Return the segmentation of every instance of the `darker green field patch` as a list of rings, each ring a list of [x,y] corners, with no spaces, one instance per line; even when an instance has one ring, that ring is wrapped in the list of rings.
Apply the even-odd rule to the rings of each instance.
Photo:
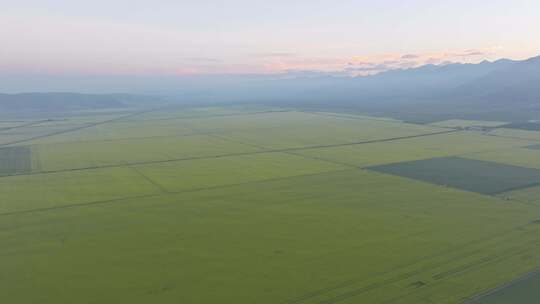
[[[534,131],[540,131],[540,123],[532,122],[522,122],[518,123],[515,123],[507,124],[499,127],[505,128],[516,129]]]
[[[526,148],[536,150],[540,150],[540,144],[536,145],[527,146]]]
[[[0,147],[0,175],[7,175],[16,174],[27,173],[31,172],[31,148],[28,146],[18,146],[14,147]]]
[[[517,189],[524,188],[540,184],[540,170],[536,169],[521,167],[493,162],[469,159],[457,157],[446,157],[442,158],[436,158],[377,166],[368,168],[374,171],[406,177],[440,185],[448,186],[464,190],[486,194],[494,194]]]
[[[540,295],[540,272],[535,272],[537,273],[530,274],[524,277],[500,287],[497,289],[482,296],[480,296],[473,300],[466,302],[466,304],[535,304],[539,303]]]

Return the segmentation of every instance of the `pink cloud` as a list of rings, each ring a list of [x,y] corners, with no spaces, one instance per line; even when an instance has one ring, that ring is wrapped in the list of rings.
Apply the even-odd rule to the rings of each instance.
[[[356,56],[349,60],[345,69],[357,75],[368,75],[395,69],[402,69],[413,68],[428,64],[467,63],[477,63],[484,60],[492,60],[500,57],[496,49],[492,48],[486,49],[471,49],[460,51],[454,51],[410,54],[377,54],[369,56]]]
[[[490,49],[467,49],[469,50],[425,53],[408,54],[392,53],[375,54],[366,56],[354,56],[351,58],[307,58],[300,55],[292,56],[267,56],[262,59],[262,71],[265,73],[276,73],[310,71],[315,71],[334,74],[345,74],[353,76],[362,75],[369,75],[395,69],[404,69],[413,68],[428,64],[445,64],[449,62],[476,63],[488,59],[493,59],[497,57],[496,52]]]

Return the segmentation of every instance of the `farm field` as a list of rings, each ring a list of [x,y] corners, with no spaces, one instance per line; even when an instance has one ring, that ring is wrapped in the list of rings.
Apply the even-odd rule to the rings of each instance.
[[[447,127],[451,128],[460,127],[464,128],[467,127],[495,127],[503,125],[507,124],[505,123],[507,122],[489,121],[467,120],[457,119],[453,119],[451,120],[441,121],[439,122],[431,123],[431,125],[443,127]]]
[[[500,193],[498,196],[505,199],[509,199],[526,203],[533,204],[540,204],[540,186],[533,187]]]
[[[0,176],[21,173],[27,173],[31,172],[32,165],[31,158],[31,149],[27,146],[16,146],[14,147],[6,147],[0,148]]]
[[[540,140],[540,131],[531,130],[515,129],[501,127],[496,129],[492,132],[489,134],[495,136],[508,137],[525,139],[532,140],[539,142]]]
[[[455,157],[446,157],[444,158],[436,158],[370,167],[369,169],[384,173],[397,175],[432,183],[443,186],[448,186],[470,191],[486,194],[495,194],[513,190],[526,188],[538,185],[540,184],[540,170],[536,169],[509,165],[492,162]]]
[[[469,303],[482,304],[502,304],[509,303],[532,304],[537,303],[540,296],[540,291],[537,286],[540,284],[540,274],[536,272],[529,275],[524,278],[511,283],[503,288]]]
[[[97,113],[48,121],[0,122],[0,299],[6,303],[200,303],[323,304],[382,303],[415,304],[509,303],[506,294],[522,293],[525,300],[536,296],[537,277],[523,277],[540,269],[540,149],[530,148],[540,144],[540,132],[498,128],[488,132],[462,129],[483,122],[455,120],[426,125],[361,115],[231,106],[202,108],[180,108],[112,114]],[[485,122],[484,126],[496,126],[502,122]]]
[[[533,149],[534,146],[529,146],[527,147],[520,147],[475,153],[471,153],[463,156],[467,158],[496,162],[518,166],[540,169],[540,160],[539,156],[540,149]]]

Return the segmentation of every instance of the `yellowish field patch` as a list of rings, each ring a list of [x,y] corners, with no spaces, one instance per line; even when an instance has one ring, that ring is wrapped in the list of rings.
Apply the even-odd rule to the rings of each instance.
[[[475,127],[473,126],[482,127],[495,127],[507,124],[507,122],[493,121],[466,120],[458,119],[453,119],[449,120],[441,121],[433,123],[429,125],[444,127],[449,127],[453,128],[460,127],[464,128],[467,127]]]

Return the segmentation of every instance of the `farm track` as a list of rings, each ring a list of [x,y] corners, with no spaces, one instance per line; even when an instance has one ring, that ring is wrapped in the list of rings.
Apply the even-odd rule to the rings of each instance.
[[[148,195],[143,195],[117,198],[113,199],[95,201],[70,204],[56,206],[44,208],[38,208],[34,209],[22,210],[10,212],[0,213],[0,217],[8,216],[29,214],[43,212],[72,208],[79,207],[91,206],[109,204],[113,203],[117,203],[133,199],[147,198],[160,196],[160,194],[146,194]]]
[[[344,289],[350,288],[362,282],[368,281],[367,279],[357,280],[350,280],[334,286],[309,293],[292,300],[282,303],[285,304],[316,303],[323,304],[329,304],[338,303],[385,286],[409,279],[424,272],[442,267],[449,263],[466,259],[472,255],[480,253],[489,248],[497,246],[503,241],[514,237],[513,233],[519,228],[530,225],[526,224],[499,234],[493,235],[489,237],[476,240],[467,243],[450,251],[444,251],[420,258],[414,262],[400,266],[393,270],[375,274],[376,277],[383,277],[390,274],[396,273],[396,275],[390,278],[384,279],[380,282],[376,282],[351,290],[345,291]],[[316,299],[333,292],[338,291],[343,288],[343,293],[320,301]],[[411,270],[401,274],[398,273],[412,267],[417,266],[432,260],[435,260],[420,268],[415,270]],[[465,267],[461,264],[460,271],[472,270],[472,267]],[[482,243],[481,247],[470,250],[468,248],[476,246]],[[435,259],[445,257],[444,261],[437,261]],[[491,261],[496,258],[490,258],[489,261]],[[459,252],[466,249],[466,252]],[[495,257],[500,257],[498,253]],[[483,243],[489,243],[484,246]],[[448,256],[449,252],[453,253]],[[488,244],[493,241],[495,243]]]
[[[57,131],[50,133],[45,134],[31,137],[0,144],[0,147],[22,143],[34,140],[39,139],[45,138],[57,135],[69,133],[105,124],[117,121],[118,120],[136,116],[141,115],[145,113],[156,111],[155,109],[151,109],[153,110],[148,110],[137,112],[103,121],[92,123],[87,124],[73,128]]]
[[[292,155],[301,157],[307,159],[315,160],[320,161],[331,163],[338,165],[349,167],[353,168],[362,169],[362,168],[353,164],[337,161],[320,157],[310,156],[302,154],[291,152],[284,152],[291,155]]]
[[[157,197],[168,195],[174,195],[186,193],[200,192],[210,190],[225,189],[231,187],[266,183],[289,179],[313,176],[317,176],[334,173],[352,171],[352,169],[345,169],[343,170],[336,170],[314,173],[273,178],[236,183],[188,189],[177,191],[166,191],[163,193],[155,193],[136,196],[116,198],[114,199],[86,202],[67,204],[52,207],[23,210],[10,212],[0,213],[0,217],[40,212],[53,211],[53,210],[71,208],[116,203],[134,199]]]
[[[320,161],[353,168],[358,168],[358,167],[354,165],[323,158],[314,157],[288,151],[286,152],[281,152],[291,155],[308,159]],[[213,134],[210,136],[234,143],[250,146],[256,148],[263,150],[268,150],[269,148],[263,146],[236,140],[225,136],[215,135],[217,134]]]
[[[83,143],[101,143],[118,142],[136,140],[152,139],[169,138],[171,139],[176,138],[189,137],[193,136],[210,135],[217,133],[213,131],[207,131],[209,132],[188,133],[184,134],[168,135],[162,135],[140,136],[126,137],[107,139],[83,140],[75,140],[63,141],[48,143],[44,143],[43,145],[51,145],[51,144],[58,145],[80,144]],[[43,144],[38,143],[33,145],[41,145]]]
[[[109,120],[93,123],[87,123],[82,126],[77,123],[78,127],[33,137],[1,144],[0,146],[10,145],[47,137],[76,131],[108,123],[131,123],[149,121],[180,120],[200,119],[218,117],[243,116],[248,116],[261,114],[276,113],[299,112],[301,111],[287,110],[282,110],[262,111],[226,114],[220,114],[201,116],[170,117],[168,118],[144,119],[130,120],[124,120],[134,116],[156,111],[161,109],[152,109],[118,117]],[[191,134],[169,135],[159,136],[161,135],[152,136],[130,137],[125,137],[112,139],[90,140],[79,140],[60,142],[54,144],[88,143],[99,142],[110,142],[128,140],[143,139],[160,138],[179,137],[201,135],[209,135],[223,132],[210,131],[202,132],[196,131]],[[26,127],[48,122],[48,120],[42,120],[23,125],[0,129],[0,133],[5,130]]]
[[[345,114],[328,112],[306,111],[302,111],[298,110],[298,112],[315,115],[328,117],[344,119],[353,120],[361,120],[374,121],[390,123],[407,124],[411,124],[422,125],[427,126],[424,124],[407,122],[405,121],[388,119],[380,118],[370,118],[366,116],[356,117],[352,116],[348,116]],[[444,129],[448,129],[457,130],[457,128],[445,127],[426,125],[433,128]]]
[[[255,111],[251,112],[233,113],[223,114],[205,115],[197,116],[199,115],[188,116],[159,118],[137,119],[136,122],[153,121],[181,120],[202,119],[208,118],[223,117],[246,116],[264,114],[276,113],[297,112],[301,111],[287,110],[270,110],[268,111]],[[117,121],[120,122],[135,122],[132,120],[125,120],[123,121]]]
[[[26,124],[14,126],[10,127],[0,128],[0,132],[2,132],[15,129],[29,127],[49,121],[47,120],[41,120],[39,121],[34,121]]]
[[[529,246],[525,248],[522,246],[516,246],[512,249],[521,249],[517,251],[507,250],[504,256],[496,255],[492,255],[496,258],[490,258],[490,261],[484,262],[480,265],[475,265],[474,269],[480,269],[489,266],[516,256],[525,254],[526,253],[534,253],[538,252],[538,245],[540,245],[540,241],[535,239],[534,247]],[[408,296],[417,295],[419,290],[414,290],[416,291],[406,293],[383,302],[380,304],[389,304],[394,303],[398,300],[400,300]],[[446,282],[444,280],[440,280],[435,282],[430,285],[432,286],[437,286]],[[469,272],[470,270],[474,270],[472,268],[462,272],[463,273]],[[462,302],[468,299],[461,299]]]
[[[155,164],[183,161],[213,159],[240,156],[254,155],[268,153],[278,153],[285,152],[283,153],[314,149],[339,147],[386,142],[438,135],[459,132],[459,130],[446,131],[436,132],[390,138],[369,140],[363,141],[345,143],[322,145],[317,145],[291,148],[275,149],[271,149],[258,151],[244,152],[221,154],[209,156],[201,156],[178,158],[162,160],[157,160],[136,162],[98,166],[94,166],[75,168],[37,172],[26,174],[19,174],[7,175],[0,177],[0,178],[12,176],[29,175],[35,175],[56,173],[78,171],[97,169],[112,168],[140,165]]]
[[[151,184],[161,192],[164,193],[169,193],[169,191],[161,185],[146,175],[140,170],[133,166],[129,166],[130,170],[131,169],[141,177],[149,183]]]

